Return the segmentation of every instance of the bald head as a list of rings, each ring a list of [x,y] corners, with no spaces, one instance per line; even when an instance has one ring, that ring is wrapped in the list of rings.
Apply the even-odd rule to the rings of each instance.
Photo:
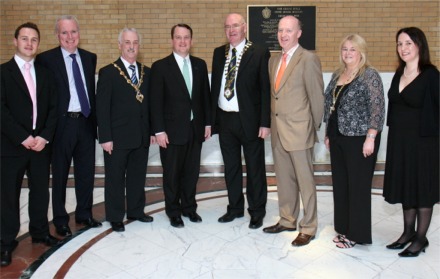
[[[230,44],[234,47],[238,45],[245,39],[247,30],[247,26],[245,20],[243,16],[237,13],[230,13],[226,18],[224,24],[224,28],[226,36]]]
[[[302,32],[301,27],[301,23],[299,19],[293,16],[289,15],[284,17],[279,21],[278,28],[278,40],[280,45],[285,52],[289,51],[289,50],[298,45],[299,38],[301,37]]]

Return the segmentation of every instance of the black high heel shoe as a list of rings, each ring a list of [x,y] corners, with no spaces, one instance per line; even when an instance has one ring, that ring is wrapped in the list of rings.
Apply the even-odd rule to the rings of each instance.
[[[406,245],[414,240],[416,235],[414,234],[409,240],[403,243],[398,243],[400,242],[396,241],[386,246],[386,248],[390,249],[397,250],[405,248]]]
[[[398,254],[401,257],[417,257],[420,253],[421,252],[425,252],[426,248],[429,246],[429,242],[427,239],[425,243],[418,251],[411,252],[413,251],[409,251],[409,249],[405,249],[405,250]]]

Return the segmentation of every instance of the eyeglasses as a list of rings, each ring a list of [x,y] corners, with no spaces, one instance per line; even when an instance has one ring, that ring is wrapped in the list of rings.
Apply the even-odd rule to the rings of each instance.
[[[226,30],[236,30],[241,27],[244,23],[240,23],[236,24],[230,25],[225,25],[224,28]]]

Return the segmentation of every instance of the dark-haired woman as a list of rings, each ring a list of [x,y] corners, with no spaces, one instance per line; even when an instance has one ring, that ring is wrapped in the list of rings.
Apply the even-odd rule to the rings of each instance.
[[[389,126],[383,195],[386,201],[393,204],[402,203],[404,224],[403,233],[395,242],[387,245],[387,249],[404,249],[408,243],[412,243],[398,255],[404,257],[416,257],[428,247],[429,243],[426,236],[431,220],[434,205],[439,201],[439,71],[430,61],[428,44],[424,33],[418,27],[408,27],[398,31],[396,35],[396,48],[399,64],[388,93],[389,103],[387,125]]]

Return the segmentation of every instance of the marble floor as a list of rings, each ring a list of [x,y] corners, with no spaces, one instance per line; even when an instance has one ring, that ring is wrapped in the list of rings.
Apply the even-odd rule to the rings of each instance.
[[[11,266],[0,268],[0,279],[25,278],[39,279],[56,278],[106,278],[123,279],[146,278],[204,278],[227,279],[232,278],[247,279],[285,278],[342,279],[348,278],[365,279],[389,278],[394,279],[429,279],[440,278],[440,212],[438,204],[434,208],[434,213],[428,236],[431,245],[418,258],[400,258],[395,251],[386,249],[385,245],[397,239],[402,230],[402,211],[400,205],[390,205],[383,200],[381,189],[372,189],[372,221],[373,245],[357,245],[351,249],[337,249],[334,243],[332,186],[318,185],[318,217],[319,227],[315,240],[305,247],[294,247],[290,244],[299,232],[285,232],[273,235],[264,233],[261,228],[254,230],[248,228],[249,220],[248,214],[229,223],[220,223],[216,220],[226,211],[227,199],[223,184],[220,190],[200,191],[197,196],[198,212],[203,218],[203,223],[192,223],[184,217],[185,227],[178,229],[171,226],[164,210],[164,204],[160,194],[161,187],[145,187],[147,199],[154,196],[159,197],[148,203],[144,211],[154,217],[153,223],[126,222],[126,231],[121,233],[112,232],[109,223],[105,221],[103,187],[96,187],[94,194],[94,217],[104,221],[101,228],[91,229],[76,227],[72,219],[70,225],[75,234],[60,245],[49,249],[42,245],[31,244],[28,233],[27,188],[22,189],[21,202],[21,228],[19,237],[20,243],[14,254]],[[274,225],[278,221],[277,186],[269,186],[267,213],[262,227]],[[202,164],[222,164],[215,137],[202,152]],[[75,194],[73,188],[68,188],[66,207],[70,213],[75,210]],[[149,165],[160,166],[157,147],[150,149]],[[204,173],[203,178],[219,179],[224,175],[220,172]],[[266,142],[266,163],[271,164],[270,142]],[[51,221],[51,208],[47,214]],[[151,177],[159,174],[147,174]]]
[[[439,207],[435,206],[434,214],[428,237],[431,245],[418,258],[399,258],[396,251],[386,249],[385,245],[395,240],[400,234],[402,227],[402,214],[400,206],[384,202],[380,191],[372,190],[372,201],[373,245],[357,245],[351,249],[337,249],[332,241],[335,234],[333,227],[333,204],[331,187],[318,187],[318,204],[319,226],[317,238],[305,247],[292,247],[290,243],[296,236],[298,232],[284,232],[276,235],[263,233],[261,229],[253,230],[248,228],[249,218],[248,214],[229,223],[222,224],[217,222],[217,218],[224,213],[227,204],[226,191],[220,191],[197,195],[199,213],[203,219],[203,223],[192,223],[184,217],[185,227],[179,229],[171,227],[165,214],[163,201],[145,207],[145,212],[149,213],[155,218],[153,223],[129,222],[126,226],[126,231],[122,233],[111,232],[109,222],[104,222],[102,228],[82,230],[76,233],[61,246],[53,248],[47,251],[43,262],[30,274],[32,279],[61,278],[125,278],[129,279],[140,278],[305,278],[394,278],[398,279],[411,278],[440,278],[440,217]],[[276,187],[270,187],[267,206],[267,213],[263,226],[268,226],[277,222],[278,209]],[[95,195],[98,201],[102,195],[102,189],[97,189]],[[24,271],[22,278],[29,278]]]

